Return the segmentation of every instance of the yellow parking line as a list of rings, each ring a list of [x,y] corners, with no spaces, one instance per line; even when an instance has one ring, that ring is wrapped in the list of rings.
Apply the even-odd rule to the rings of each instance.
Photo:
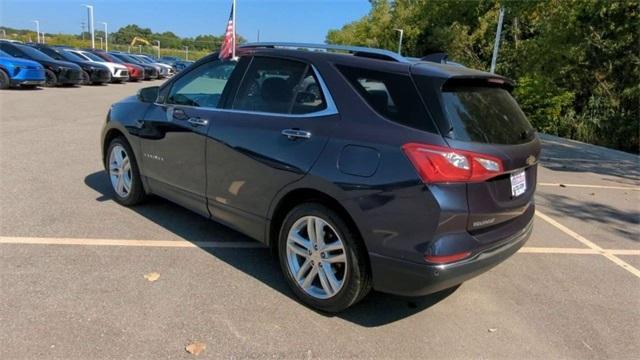
[[[614,255],[635,255],[640,256],[640,250],[629,250],[625,249],[623,250],[610,250],[606,251]]]
[[[559,248],[537,247],[523,247],[518,251],[521,253],[529,253],[552,254],[600,254],[600,252],[590,248]]]
[[[122,246],[151,247],[198,248],[263,248],[266,246],[258,242],[218,242],[214,241],[210,242],[193,242],[182,240],[170,241],[172,240],[133,240],[111,239],[92,239],[70,238],[55,238],[33,237],[12,237],[0,236],[0,244],[30,244],[53,245],[76,245],[99,246]]]
[[[613,254],[604,250],[604,249],[587,239],[565,226],[559,223],[550,217],[542,213],[538,210],[536,210],[536,215],[547,222],[578,241],[582,243],[593,250],[598,251],[604,256],[610,260],[614,263],[640,278],[640,270],[627,263]]]
[[[580,184],[575,184],[553,183],[538,183],[537,186],[551,186],[556,187],[563,186],[568,187],[589,188],[610,189],[623,190],[636,191],[640,191],[640,187],[624,186],[612,186],[602,185]]]

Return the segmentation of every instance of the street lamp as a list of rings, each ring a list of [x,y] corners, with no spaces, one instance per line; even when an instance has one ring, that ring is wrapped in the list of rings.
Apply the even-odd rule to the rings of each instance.
[[[83,6],[87,8],[88,10],[88,21],[90,29],[92,44],[92,48],[95,49],[95,45],[94,18],[93,10],[94,10],[93,6],[84,4]]]
[[[158,40],[156,40],[157,46],[157,58],[159,61],[160,57],[160,41]]]
[[[100,49],[103,49],[103,38],[101,37],[96,37],[99,39],[100,43]]]
[[[40,34],[39,21],[37,20],[32,20],[36,25],[36,29],[37,41],[35,42],[40,43]]]
[[[102,22],[102,23],[104,26],[104,40],[105,40],[104,44],[105,48],[104,46],[105,51],[108,51],[108,25],[106,22]]]
[[[188,46],[183,47],[185,48],[185,61],[188,61]]]
[[[394,29],[394,30],[399,32],[400,35],[399,36],[398,53],[399,54],[401,54],[402,45],[403,37],[404,30],[402,29]]]

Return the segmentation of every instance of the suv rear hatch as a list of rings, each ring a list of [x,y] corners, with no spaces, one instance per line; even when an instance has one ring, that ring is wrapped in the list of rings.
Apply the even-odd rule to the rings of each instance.
[[[510,93],[514,84],[506,78],[462,67],[436,64],[417,64],[412,67],[413,78],[436,124],[448,145],[462,154],[468,153],[472,162],[494,159],[502,164],[494,173],[466,181],[469,212],[467,230],[482,243],[496,241],[523,228],[520,219],[522,214],[533,215],[533,198],[536,182],[536,166],[539,156],[540,144],[534,130]]]

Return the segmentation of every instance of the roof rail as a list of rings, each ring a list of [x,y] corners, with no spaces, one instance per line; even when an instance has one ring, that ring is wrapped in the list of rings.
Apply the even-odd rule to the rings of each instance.
[[[260,42],[256,43],[250,43],[241,45],[240,48],[288,48],[319,49],[330,51],[339,51],[351,53],[356,56],[369,57],[378,59],[389,60],[406,63],[410,61],[409,60],[397,53],[388,50],[365,47],[328,44],[289,43],[287,42]]]

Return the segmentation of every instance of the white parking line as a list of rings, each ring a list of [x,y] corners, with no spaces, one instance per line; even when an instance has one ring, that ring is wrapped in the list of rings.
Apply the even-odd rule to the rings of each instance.
[[[568,187],[589,188],[610,189],[623,190],[636,191],[640,191],[640,187],[622,186],[613,186],[601,185],[579,184],[575,184],[553,183],[538,183],[537,186],[547,186],[558,187],[563,186]]]
[[[610,252],[609,252],[565,226],[559,223],[550,217],[542,213],[538,210],[536,210],[536,215],[547,222],[578,241],[582,243],[593,250],[598,251],[604,256],[619,266],[623,268],[636,276],[640,278],[640,271],[631,265],[627,263]]]
[[[75,245],[98,246],[124,246],[147,247],[162,247],[185,248],[266,248],[266,246],[258,242],[192,242],[184,240],[133,240],[111,239],[93,239],[71,238],[55,238],[33,237],[12,237],[0,236],[0,244],[29,244],[52,245]]]
[[[640,256],[640,250],[624,249],[609,249],[597,250],[590,248],[580,248],[542,247],[523,247],[518,251],[521,253],[529,253],[552,254],[588,254],[601,255],[605,253],[615,255]]]

